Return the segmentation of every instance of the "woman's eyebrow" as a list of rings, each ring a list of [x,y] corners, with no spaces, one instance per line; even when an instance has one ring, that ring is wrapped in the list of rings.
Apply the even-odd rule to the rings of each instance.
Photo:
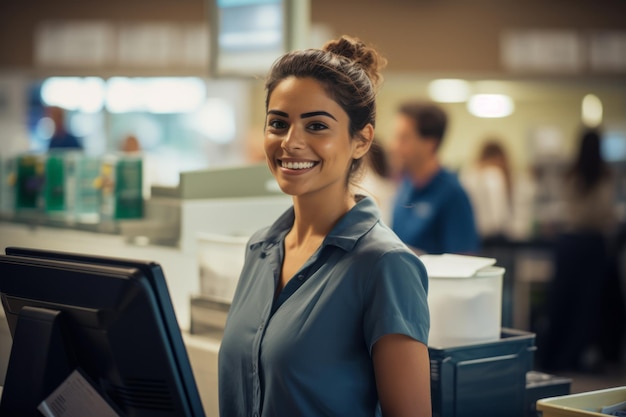
[[[287,113],[281,111],[275,110],[270,110],[266,113],[269,114],[273,114],[278,116],[287,118],[289,117]]]
[[[301,114],[300,117],[304,119],[305,118],[313,117],[318,116],[326,116],[331,118],[336,121],[338,120],[331,114],[325,111],[312,111],[314,112],[309,112]]]
[[[309,112],[301,114],[300,116],[302,119],[307,118],[318,116],[326,116],[331,118],[336,121],[338,120],[331,114],[325,111],[312,111],[314,112]],[[288,113],[282,111],[276,110],[269,110],[268,109],[267,114],[273,114],[282,117],[287,118],[289,117]]]

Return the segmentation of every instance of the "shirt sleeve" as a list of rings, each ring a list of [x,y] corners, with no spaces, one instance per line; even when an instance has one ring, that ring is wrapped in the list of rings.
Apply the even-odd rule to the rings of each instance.
[[[363,321],[365,340],[371,354],[374,345],[378,339],[387,334],[403,334],[427,345],[430,322],[427,300],[428,280],[425,268],[420,260],[414,254],[404,250],[397,250],[383,254],[378,260],[372,271],[370,286],[366,292],[364,322]]]

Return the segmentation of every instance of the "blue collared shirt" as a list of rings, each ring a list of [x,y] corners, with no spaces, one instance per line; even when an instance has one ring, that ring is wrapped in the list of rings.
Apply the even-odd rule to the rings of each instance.
[[[49,143],[49,150],[56,149],[81,149],[82,147],[77,137],[69,133],[66,132],[60,135],[52,137]]]
[[[380,413],[371,353],[373,346],[379,338],[387,334],[404,334],[427,345],[429,317],[427,301],[427,274],[421,262],[380,219],[380,215],[372,199],[364,197],[344,216],[327,236],[320,247],[287,284],[274,302],[275,289],[279,279],[284,252],[284,238],[295,222],[293,207],[284,213],[272,226],[256,233],[249,241],[245,262],[229,313],[219,355],[219,385],[220,413],[221,417],[344,416],[374,416]]]
[[[479,250],[480,242],[480,237],[478,233],[470,200],[455,174],[442,168],[425,186],[418,188],[406,177],[402,182],[398,191],[393,210],[392,229],[407,245],[431,254],[454,253],[474,253]]]

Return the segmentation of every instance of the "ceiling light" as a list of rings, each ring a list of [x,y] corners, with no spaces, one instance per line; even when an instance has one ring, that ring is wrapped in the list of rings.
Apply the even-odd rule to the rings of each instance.
[[[467,106],[468,110],[473,116],[484,118],[500,118],[508,116],[512,114],[514,110],[514,105],[513,100],[509,96],[501,94],[476,94],[469,99]]]
[[[603,116],[603,106],[601,100],[595,95],[591,94],[587,94],[582,101],[582,121],[584,125],[590,128],[594,128],[599,126],[602,122]]]
[[[428,92],[431,99],[437,102],[446,103],[451,103],[466,102],[470,94],[470,86],[467,81],[460,79],[438,79],[430,82],[428,86]]]
[[[98,77],[49,77],[42,83],[41,92],[41,96],[44,103],[49,106],[57,106],[69,110],[76,110],[88,113],[98,113],[102,108],[104,100],[105,88],[104,80]]]

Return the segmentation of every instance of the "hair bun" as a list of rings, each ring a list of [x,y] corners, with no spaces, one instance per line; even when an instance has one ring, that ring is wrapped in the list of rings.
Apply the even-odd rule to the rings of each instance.
[[[374,86],[378,86],[382,81],[383,77],[381,71],[386,65],[387,61],[373,48],[367,45],[359,39],[344,35],[337,39],[327,42],[322,49],[332,53],[346,58],[352,61],[363,69],[367,74]]]

